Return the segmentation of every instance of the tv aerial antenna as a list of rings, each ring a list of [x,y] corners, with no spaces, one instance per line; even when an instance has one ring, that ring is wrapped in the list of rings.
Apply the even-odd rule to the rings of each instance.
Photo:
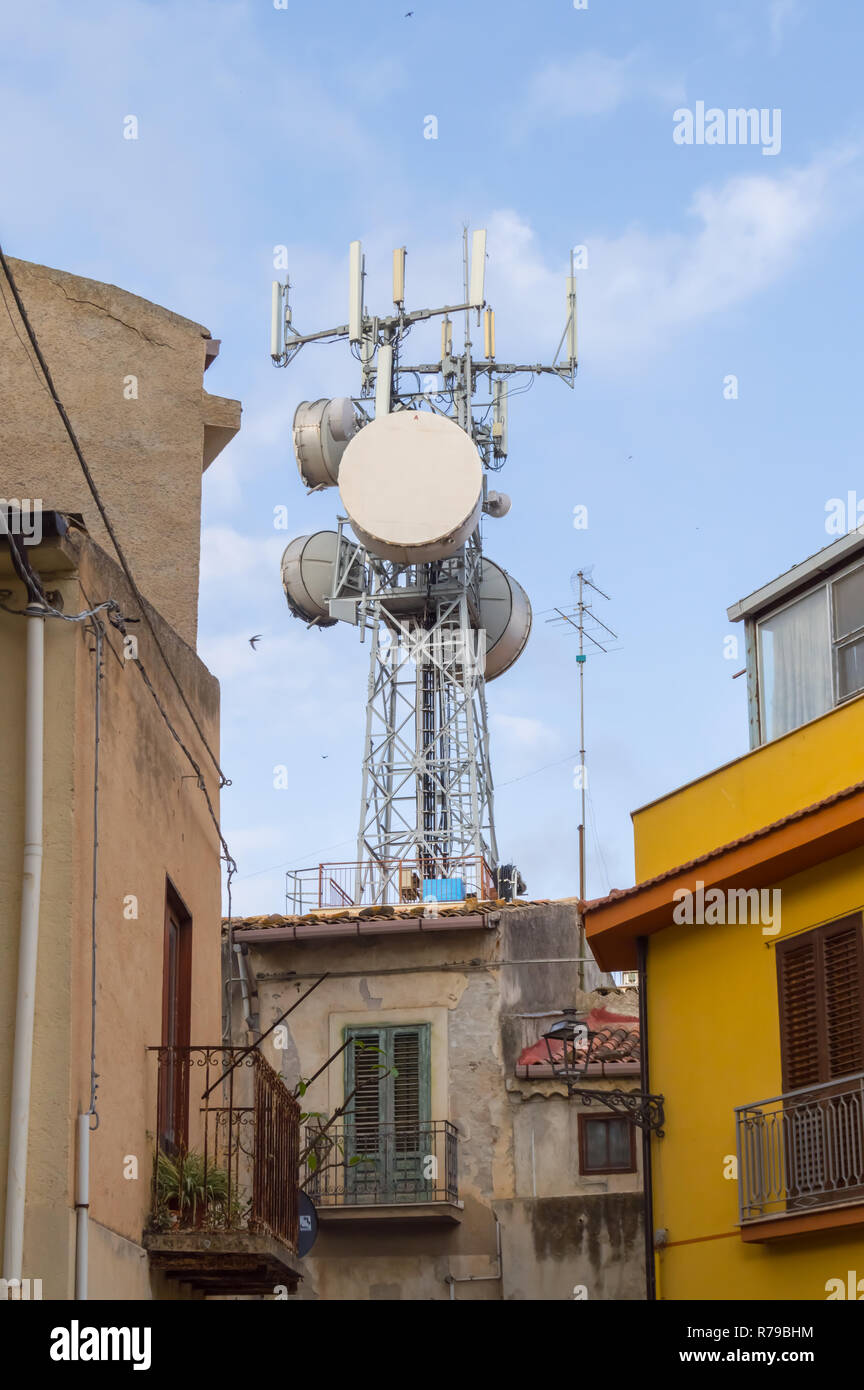
[[[580,760],[577,770],[581,797],[581,814],[578,829],[579,871],[579,887],[580,899],[587,900],[585,840],[587,775],[585,736],[584,676],[589,651],[605,653],[615,649],[609,643],[619,640],[617,636],[592,610],[589,594],[586,600],[586,591],[590,590],[608,602],[610,597],[594,583],[591,577],[593,570],[592,566],[577,570],[571,577],[571,585],[577,600],[575,605],[567,609],[555,608],[556,617],[548,618],[547,622],[558,625],[564,624],[575,629],[578,634],[579,644],[576,658],[579,682]]]
[[[551,363],[503,362],[496,355],[494,310],[486,301],[487,232],[463,228],[462,299],[437,308],[409,310],[406,303],[406,247],[393,250],[391,311],[373,314],[365,302],[365,260],[360,240],[349,247],[348,322],[306,334],[294,328],[290,280],[272,284],[270,356],[277,368],[290,365],[304,346],[316,342],[347,342],[360,367],[359,395],[299,403],[292,432],[301,479],[310,491],[338,486],[341,505],[336,529],[294,538],[282,559],[283,585],[291,612],[311,626],[354,625],[370,650],[360,816],[353,882],[332,881],[338,903],[385,903],[445,895],[435,881],[448,880],[453,895],[497,896],[498,853],[495,833],[485,685],[518,660],[531,632],[531,604],[520,584],[483,554],[480,518],[506,516],[511,499],[488,486],[489,474],[500,472],[508,453],[508,382],[516,375],[552,375],[574,387],[577,367],[576,280],[571,253],[564,331]],[[413,326],[440,319],[440,351],[436,361],[406,361],[406,339]],[[462,343],[453,341],[461,319]]]

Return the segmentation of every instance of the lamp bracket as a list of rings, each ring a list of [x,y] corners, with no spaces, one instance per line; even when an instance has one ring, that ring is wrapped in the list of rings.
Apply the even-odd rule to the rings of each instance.
[[[617,1113],[622,1114],[643,1131],[664,1137],[663,1125],[665,1121],[663,1096],[615,1089],[607,1091],[577,1087],[567,1078],[568,1098],[578,1097],[585,1105],[600,1104]]]

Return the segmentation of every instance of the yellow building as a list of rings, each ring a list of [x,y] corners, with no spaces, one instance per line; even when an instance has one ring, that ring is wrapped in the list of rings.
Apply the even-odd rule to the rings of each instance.
[[[602,970],[640,969],[647,994],[646,1088],[665,1097],[665,1136],[651,1141],[656,1297],[663,1299],[811,1299],[864,1297],[864,643],[864,536],[852,532],[731,608],[729,618],[744,623],[751,738],[749,753],[635,812],[636,886],[584,906],[588,940]]]

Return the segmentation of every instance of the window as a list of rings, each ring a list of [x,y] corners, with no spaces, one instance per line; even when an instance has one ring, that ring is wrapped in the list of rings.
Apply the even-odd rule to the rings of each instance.
[[[171,883],[167,880],[166,887],[163,948],[162,1051],[160,1059],[159,1098],[159,1142],[163,1150],[170,1154],[184,1151],[188,1142],[189,1080],[189,1055],[191,1020],[191,976],[192,918]]]
[[[759,628],[762,707],[765,738],[773,739],[827,712],[833,705],[830,660],[829,618],[824,586],[762,621]]]
[[[826,582],[759,621],[758,627],[758,658],[762,741],[773,739],[827,712],[835,705],[864,691],[864,566],[860,566]]]
[[[578,1117],[580,1170],[582,1174],[599,1174],[636,1172],[636,1164],[634,1127],[628,1119],[614,1115],[591,1116],[580,1113]]]
[[[413,1025],[349,1028],[346,1055],[345,1094],[355,1093],[346,1116],[346,1150],[347,1170],[355,1197],[381,1201],[383,1191],[389,1200],[417,1201],[430,1194],[429,1174],[424,1174],[424,1158],[435,1150],[430,1119],[430,1024]],[[363,1160],[351,1165],[353,1157]]]
[[[864,1122],[860,1084],[842,1080],[864,1070],[864,945],[861,914],[855,914],[777,944],[777,961],[782,1068],[784,1096],[783,1111],[776,1123],[788,1209],[798,1209],[864,1196]]]
[[[836,581],[833,586],[834,624],[837,671],[837,699],[842,700],[864,689],[864,566]]]
[[[855,914],[777,944],[777,962],[783,1089],[787,1092],[864,1071],[864,940],[861,914]]]

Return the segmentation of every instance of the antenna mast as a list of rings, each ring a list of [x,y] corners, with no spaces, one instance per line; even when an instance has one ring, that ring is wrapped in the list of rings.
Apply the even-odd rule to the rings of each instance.
[[[356,397],[300,404],[294,419],[294,442],[302,479],[311,490],[338,485],[342,507],[337,530],[292,540],[283,557],[283,582],[290,609],[310,625],[331,626],[338,620],[353,624],[370,650],[359,830],[351,883],[331,879],[337,902],[386,903],[432,897],[497,896],[497,852],[484,685],[518,659],[530,633],[530,604],[521,586],[483,554],[480,514],[501,518],[509,509],[509,498],[488,488],[488,473],[501,470],[507,455],[507,380],[515,374],[554,375],[574,387],[576,370],[576,285],[571,258],[565,330],[552,364],[499,363],[495,356],[494,310],[487,306],[485,290],[486,230],[463,231],[463,302],[409,312],[405,305],[405,247],[393,251],[393,313],[371,316],[364,303],[365,263],[360,242],[351,243],[349,262],[349,323],[302,335],[293,326],[288,283],[273,285],[270,356],[277,367],[289,366],[303,346],[314,341],[348,341],[360,365],[360,391]],[[441,318],[441,349],[438,361],[403,363],[405,340],[414,325]],[[484,357],[473,357],[471,311],[483,329]],[[464,314],[463,351],[453,352],[453,317]],[[557,361],[566,339],[567,361]]]
[[[566,612],[560,609],[554,609],[558,617],[546,620],[553,623],[564,622],[578,630],[579,646],[576,658],[579,676],[579,706],[580,740],[579,787],[581,795],[581,814],[578,829],[579,863],[579,889],[580,899],[587,900],[585,840],[587,776],[585,733],[584,675],[587,658],[585,647],[586,638],[602,653],[610,649],[588,630],[585,621],[595,624],[595,632],[602,628],[605,638],[617,639],[617,635],[594,614],[589,603],[585,601],[585,588],[589,588],[608,601],[609,597],[590,580],[585,570],[581,569],[573,577],[572,581],[576,590],[577,600],[575,607]]]

